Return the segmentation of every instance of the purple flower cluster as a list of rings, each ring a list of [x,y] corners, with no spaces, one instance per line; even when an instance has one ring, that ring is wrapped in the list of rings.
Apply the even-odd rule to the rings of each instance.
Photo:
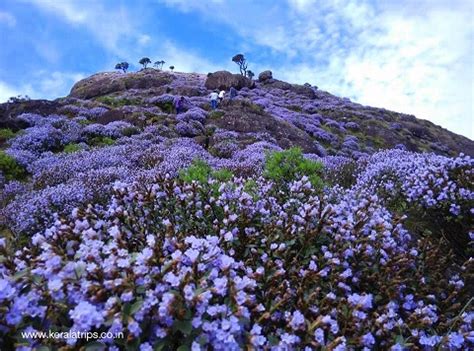
[[[473,347],[472,312],[464,309],[470,293],[464,282],[473,262],[446,270],[446,262],[441,262],[439,248],[428,240],[413,241],[400,219],[392,217],[370,183],[367,187],[361,186],[369,177],[363,170],[356,185],[346,190],[336,187],[323,194],[313,187],[306,177],[290,183],[286,191],[261,177],[237,178],[223,184],[210,179],[208,184],[184,183],[164,174],[166,168],[173,172],[200,155],[211,163],[218,162],[188,139],[181,139],[163,149],[162,170],[153,181],[128,184],[115,182],[113,195],[106,205],[73,208],[67,217],[59,217],[47,230],[40,230],[22,250],[8,251],[4,243],[0,248],[3,259],[0,263],[0,335],[9,336],[33,326],[31,316],[42,322],[34,327],[49,328],[68,320],[72,330],[122,331],[129,340],[140,338],[144,349],[164,342],[173,350],[183,342],[194,349],[234,350],[247,346],[258,349],[345,349],[350,346],[371,349],[387,349],[401,347],[400,340],[408,340],[417,347],[440,347],[459,349]],[[236,153],[247,160],[274,146],[261,143]],[[343,159],[333,158],[324,161],[336,169]],[[462,168],[468,160],[462,157],[451,162]],[[68,340],[77,347],[83,346],[83,340]],[[114,340],[104,339],[99,341],[112,347]],[[54,340],[55,346],[63,346],[64,340]],[[249,179],[256,185],[249,190]],[[369,162],[365,172],[372,172]]]

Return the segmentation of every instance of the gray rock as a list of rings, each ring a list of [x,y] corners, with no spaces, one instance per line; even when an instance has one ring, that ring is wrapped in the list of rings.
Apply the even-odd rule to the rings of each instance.
[[[267,70],[262,72],[261,72],[258,77],[259,82],[265,82],[265,81],[273,79],[272,72],[273,71]]]
[[[250,79],[239,74],[233,74],[227,71],[218,71],[208,75],[205,84],[205,88],[212,90],[216,89],[223,90],[228,90],[232,87],[239,89],[246,87],[250,88],[254,87],[255,83]]]

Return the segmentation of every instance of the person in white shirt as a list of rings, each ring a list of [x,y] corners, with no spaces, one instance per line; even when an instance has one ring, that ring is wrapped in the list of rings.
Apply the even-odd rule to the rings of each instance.
[[[219,95],[218,96],[217,90],[211,93],[209,97],[210,97],[211,107],[213,110],[217,108],[218,99]]]
[[[218,98],[219,98],[219,102],[220,104],[223,100],[225,96],[225,91],[223,90],[222,89],[219,93]]]

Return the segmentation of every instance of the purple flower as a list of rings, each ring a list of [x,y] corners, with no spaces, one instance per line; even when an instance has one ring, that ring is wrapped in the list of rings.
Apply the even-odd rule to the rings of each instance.
[[[303,314],[300,311],[296,310],[295,312],[294,310],[292,317],[290,321],[290,325],[293,330],[295,330],[299,329],[303,326],[305,322],[305,318]]]
[[[104,322],[104,318],[101,312],[93,305],[86,301],[81,301],[74,309],[69,312],[69,314],[74,323],[75,330],[82,331],[89,331],[93,327],[98,328]]]

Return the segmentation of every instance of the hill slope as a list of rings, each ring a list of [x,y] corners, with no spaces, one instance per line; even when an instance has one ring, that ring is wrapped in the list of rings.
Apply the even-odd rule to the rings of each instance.
[[[444,155],[455,155],[461,152],[474,157],[474,142],[464,137],[450,132],[428,121],[418,119],[413,116],[356,104],[345,98],[340,98],[313,87],[296,85],[269,78],[254,83],[254,88],[245,87],[240,90],[237,101],[232,102],[226,101],[219,107],[219,111],[204,120],[202,130],[195,130],[192,136],[201,144],[210,147],[216,142],[212,136],[204,142],[202,137],[207,126],[215,126],[225,130],[237,132],[239,148],[255,140],[255,132],[260,139],[277,144],[282,147],[299,146],[309,153],[360,157],[364,153],[371,154],[382,148],[399,148],[417,152],[433,152]],[[168,113],[173,111],[169,103],[172,96],[185,96],[189,103],[188,108],[198,108],[209,112],[208,95],[210,90],[206,88],[206,76],[198,74],[172,73],[148,69],[133,73],[98,73],[75,84],[69,97],[49,102],[38,103],[34,101],[0,105],[0,126],[15,125],[13,121],[6,122],[23,111],[42,114],[63,113],[62,107],[70,105],[89,107],[105,107],[108,111],[97,122],[102,123],[117,120],[125,120],[140,127],[154,123],[161,118],[174,129],[176,120]],[[75,114],[70,110],[70,117]]]
[[[267,71],[259,83],[223,71],[206,76],[146,70],[131,74],[101,73],[77,83],[68,97],[50,101],[26,101],[2,105],[2,124],[12,129],[0,129],[0,349],[191,350],[372,350],[474,349],[472,294],[474,235],[474,160],[465,154],[454,157],[395,149],[376,151],[380,147],[393,146],[451,154],[463,151],[472,155],[472,141],[406,115],[357,105],[313,88],[274,80]],[[22,338],[22,332],[37,331],[111,332],[115,337],[96,340]],[[207,98],[210,89],[238,85],[239,96],[211,112]],[[187,97],[185,112],[174,114],[172,101],[181,94]]]

